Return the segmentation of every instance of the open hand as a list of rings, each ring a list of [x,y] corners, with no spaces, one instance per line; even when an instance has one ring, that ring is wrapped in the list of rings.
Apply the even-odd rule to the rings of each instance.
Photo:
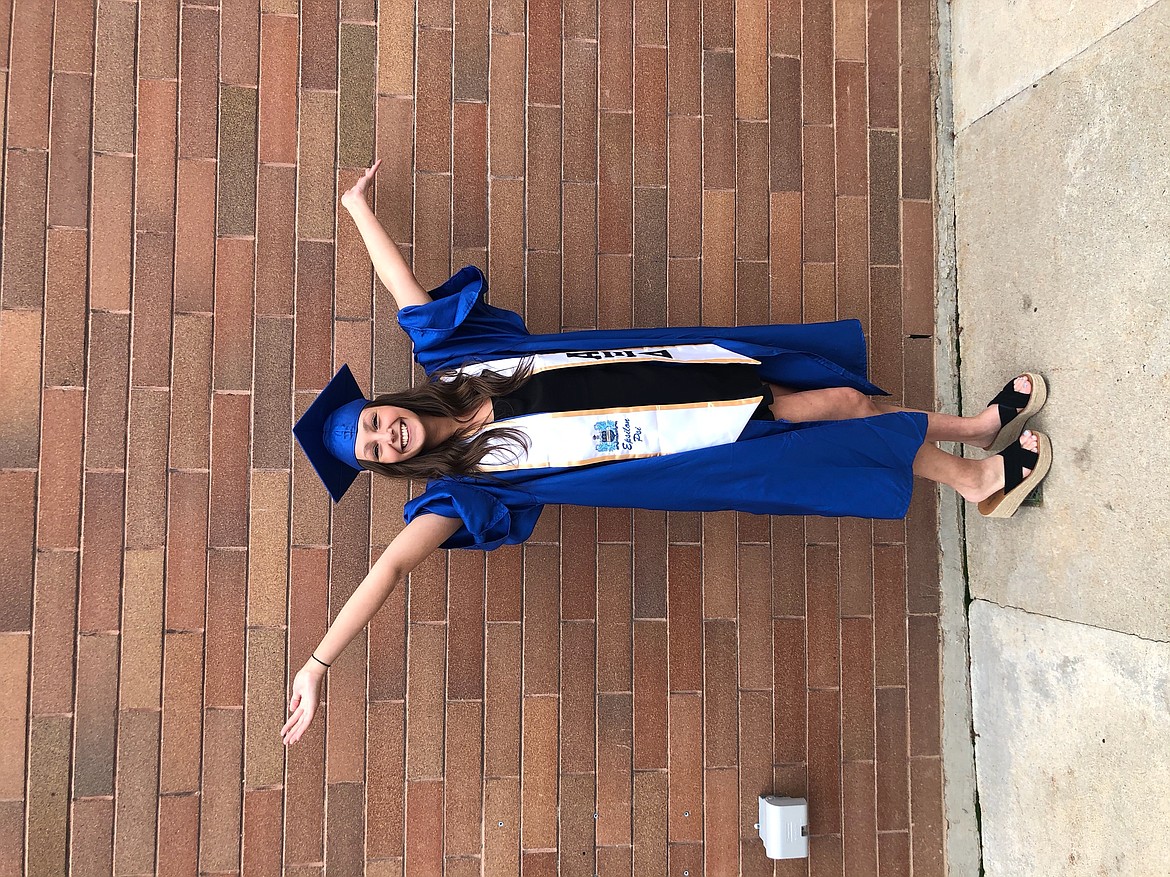
[[[343,206],[350,209],[359,202],[366,205],[366,192],[383,160],[378,159],[371,167],[367,169],[352,187],[343,193],[341,200]]]
[[[286,747],[295,743],[300,739],[311,723],[319,703],[324,671],[318,672],[303,667],[294,677],[289,705],[289,717],[281,731],[282,741]]]

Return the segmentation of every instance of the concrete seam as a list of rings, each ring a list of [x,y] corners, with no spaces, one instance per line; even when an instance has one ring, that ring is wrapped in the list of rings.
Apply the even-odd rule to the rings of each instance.
[[[1024,608],[1013,604],[1000,602],[984,598],[978,598],[974,602],[982,603],[999,608],[1017,611],[1036,617],[1081,626],[1092,629],[1134,638],[1141,641],[1157,645],[1170,645],[1170,639],[1158,639],[1140,635],[1131,631],[1127,631],[1074,619],[1065,618]]]
[[[1126,20],[1119,23],[1113,28],[1098,37],[1067,58],[1060,60],[1054,67],[1016,91],[1005,97],[987,110],[969,121],[960,131],[955,131],[956,135],[967,131],[981,120],[1015,99],[1021,94],[1033,88],[1068,64],[1074,61],[1119,30],[1156,7],[1161,2],[1168,2],[1168,0],[1157,0],[1144,8],[1139,10]]]
[[[946,823],[944,866],[948,874],[983,874],[982,851],[970,678],[969,632],[967,612],[969,599],[963,503],[957,495],[944,490],[939,501],[940,602],[943,800]],[[949,0],[937,0],[936,113],[936,295],[935,328],[937,343],[935,362],[936,394],[942,410],[962,414],[955,208],[954,128],[952,82],[952,36]]]

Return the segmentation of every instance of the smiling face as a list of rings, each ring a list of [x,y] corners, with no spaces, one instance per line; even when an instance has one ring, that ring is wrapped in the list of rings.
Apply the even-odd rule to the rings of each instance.
[[[416,456],[423,450],[427,438],[426,429],[418,415],[408,409],[390,405],[375,405],[364,409],[360,414],[355,445],[355,455],[358,460],[391,464],[398,463]]]

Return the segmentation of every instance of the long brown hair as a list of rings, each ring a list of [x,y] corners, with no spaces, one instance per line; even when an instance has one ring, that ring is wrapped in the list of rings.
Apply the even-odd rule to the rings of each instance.
[[[380,405],[390,405],[407,409],[417,414],[452,418],[461,423],[469,421],[475,408],[485,398],[499,398],[515,391],[527,381],[531,373],[531,360],[526,358],[511,376],[488,371],[475,375],[450,372],[436,374],[421,385],[394,393],[379,395],[362,409]],[[460,431],[437,446],[398,463],[358,460],[361,466],[373,472],[395,478],[432,479],[447,476],[485,476],[477,470],[479,464],[490,451],[503,450],[517,456],[529,446],[527,436],[517,428],[499,427],[468,438]]]

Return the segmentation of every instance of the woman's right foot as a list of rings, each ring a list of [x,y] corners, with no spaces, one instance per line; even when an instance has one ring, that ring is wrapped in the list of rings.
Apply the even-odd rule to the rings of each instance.
[[[978,503],[1004,489],[1005,481],[1005,462],[1003,456],[995,455],[979,462],[980,472],[976,482],[958,492],[969,501]],[[1039,446],[1039,441],[1036,435],[1029,430],[1025,430],[1018,440],[1021,447],[1026,450],[1036,452]],[[1032,470],[1026,468],[1021,471],[1025,480]]]

